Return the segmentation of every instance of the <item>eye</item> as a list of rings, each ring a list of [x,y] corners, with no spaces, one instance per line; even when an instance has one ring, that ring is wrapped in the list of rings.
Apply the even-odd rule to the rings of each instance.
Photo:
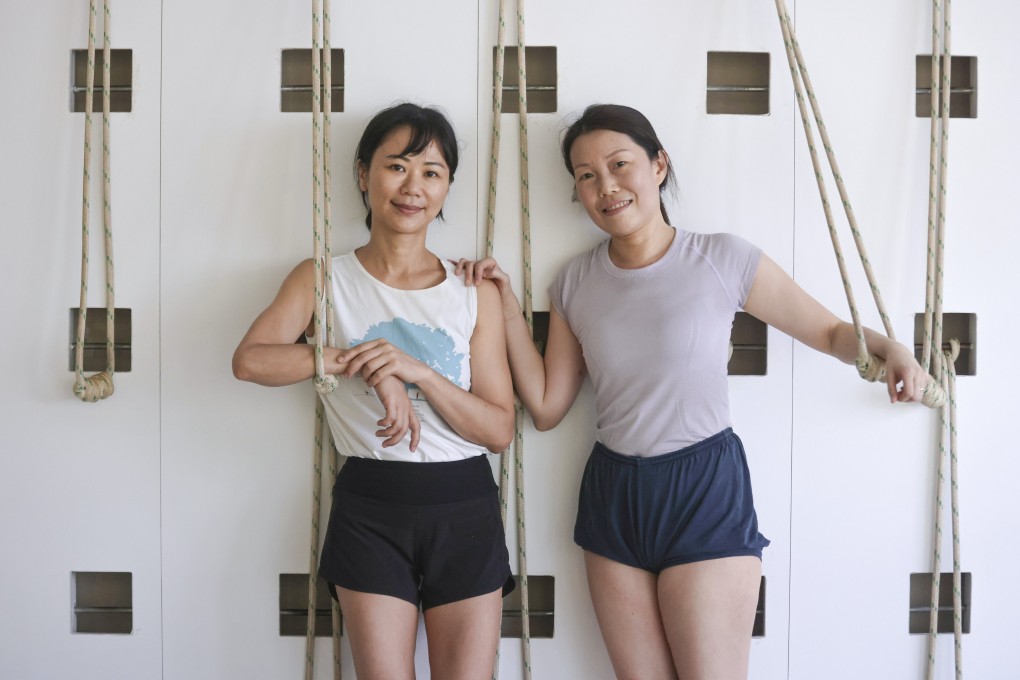
[[[404,166],[400,164],[396,163],[389,165],[389,168],[397,172],[404,172]]]
[[[584,172],[577,176],[576,181],[581,181],[593,178],[595,173],[589,172]]]
[[[425,173],[426,177],[435,178],[440,178],[441,176],[437,171],[433,170],[430,170]]]
[[[620,160],[615,162],[614,165],[615,168],[621,168],[628,164],[627,161]]]

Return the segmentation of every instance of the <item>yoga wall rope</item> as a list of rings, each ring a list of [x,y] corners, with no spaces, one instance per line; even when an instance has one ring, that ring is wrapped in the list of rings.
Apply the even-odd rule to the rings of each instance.
[[[324,373],[323,346],[335,346],[333,320],[331,199],[330,150],[331,76],[331,57],[329,11],[329,0],[312,0],[312,208],[315,305],[313,313],[315,370],[314,385],[320,395],[331,393],[338,383],[337,377]],[[323,401],[316,397],[314,428],[312,498],[306,633],[305,680],[312,680],[314,669],[314,656],[317,579],[319,556],[322,472],[321,461],[326,458],[331,481],[337,475],[337,462],[331,432],[325,420]],[[340,614],[338,603],[331,597],[332,642],[334,679],[341,680]]]
[[[515,469],[519,579],[521,596],[523,676],[527,680],[531,679],[530,620],[525,522],[524,451],[524,411],[520,399],[515,399],[515,433],[513,446],[501,456],[499,495],[502,521],[505,530],[509,492],[509,469],[512,464]],[[523,311],[529,330],[533,330],[531,265],[530,202],[528,179],[528,144],[527,93],[524,0],[517,0],[519,126],[521,213],[523,248],[522,252],[524,298]],[[492,137],[487,211],[486,256],[491,256],[493,251],[500,137],[505,48],[505,0],[499,0],[495,72],[493,96]],[[492,678],[498,680],[500,664],[499,647],[497,653]]]
[[[86,377],[83,370],[89,264],[90,171],[91,157],[91,118],[94,96],[96,9],[96,0],[90,0],[89,8],[88,41],[86,73],[82,212],[82,244],[80,300],[76,331],[74,394],[83,401],[92,403],[111,396],[114,391],[113,375],[115,370],[114,344],[115,336],[114,269],[112,234],[112,217],[110,195],[110,128],[109,124],[110,104],[110,0],[103,0],[103,106],[102,129],[103,171],[103,218],[105,239],[107,332],[106,345],[107,368],[103,371]]]
[[[929,194],[926,288],[922,364],[926,371],[939,376],[949,396],[948,405],[940,408],[939,437],[933,529],[932,579],[930,602],[926,678],[930,680],[934,677],[937,636],[937,619],[941,581],[941,556],[944,473],[947,431],[949,442],[953,561],[953,618],[955,673],[957,679],[962,678],[962,600],[958,491],[956,395],[955,361],[959,352],[959,340],[949,339],[950,350],[946,352],[942,349],[945,224],[947,188],[949,125],[951,90],[951,41],[950,0],[932,0],[932,33]]]
[[[888,337],[895,340],[895,335],[883,302],[845,187],[807,70],[784,0],[775,0],[800,114],[825,216],[858,342],[858,357],[856,364],[860,376],[873,383],[885,378],[885,361],[868,352],[863,329],[832,214],[810,123],[804,91],[806,92],[823,145],[869,285]],[[923,392],[922,403],[932,408],[943,405],[946,399],[945,394],[936,379],[930,377]]]
[[[950,441],[953,542],[953,607],[956,677],[962,679],[962,618],[958,495],[955,361],[959,352],[959,340],[949,339],[950,351],[942,350],[942,301],[948,132],[951,80],[949,0],[933,0],[932,93],[928,236],[924,338],[922,346],[922,366],[930,375],[921,401],[927,406],[939,408],[940,437],[937,470],[928,651],[927,679],[931,680],[934,670],[940,576],[942,494],[947,431]],[[895,339],[862,242],[791,22],[783,0],[775,0],[801,116],[825,215],[858,339],[858,371],[868,380],[881,380],[884,373],[884,362],[868,354],[863,332],[832,217],[809,122],[801,82],[805,88],[858,250],[888,336]]]

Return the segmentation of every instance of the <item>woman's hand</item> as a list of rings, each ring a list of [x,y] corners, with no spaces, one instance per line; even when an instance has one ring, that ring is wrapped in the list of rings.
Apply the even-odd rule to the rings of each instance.
[[[509,276],[501,269],[495,259],[491,257],[487,257],[481,260],[471,260],[464,258],[455,261],[449,260],[455,267],[455,274],[464,276],[465,284],[469,286],[476,285],[486,278],[493,281],[502,294],[504,287],[510,287]]]
[[[494,258],[488,257],[481,260],[471,260],[463,258],[457,261],[449,260],[455,267],[455,274],[464,276],[465,285],[476,286],[486,279],[493,281],[500,295],[503,311],[504,319],[510,320],[521,314],[521,309],[515,293],[512,289],[509,277],[500,267]]]
[[[410,430],[410,437],[409,451],[414,452],[419,442],[420,436],[420,423],[410,401],[403,383],[398,378],[388,377],[381,380],[375,387],[375,391],[385,410],[385,417],[377,422],[381,429],[374,434],[380,437],[387,437],[381,445],[385,448],[399,443]]]
[[[359,374],[370,387],[376,387],[384,378],[392,376],[405,383],[418,383],[428,378],[432,370],[421,362],[409,356],[397,347],[385,339],[377,339],[362,343],[340,353],[337,362],[346,364],[342,374],[349,378]]]
[[[896,343],[891,343],[889,348],[885,350],[885,367],[888,392],[892,403],[921,401],[924,392],[930,378],[916,360],[912,352],[902,344]]]

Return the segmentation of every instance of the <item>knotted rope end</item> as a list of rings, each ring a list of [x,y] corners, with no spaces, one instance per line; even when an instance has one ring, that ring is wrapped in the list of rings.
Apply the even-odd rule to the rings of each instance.
[[[865,358],[861,357],[856,360],[856,365],[859,375],[864,379],[870,382],[877,382],[885,379],[885,361],[881,358],[874,355],[870,355]]]
[[[314,380],[315,389],[318,393],[323,395],[332,393],[337,387],[339,383],[338,379],[332,375],[325,375],[323,376],[316,376]]]
[[[73,391],[76,396],[83,401],[89,403],[93,403],[111,396],[114,392],[113,375],[108,371],[103,371],[87,377],[79,376],[73,387]]]

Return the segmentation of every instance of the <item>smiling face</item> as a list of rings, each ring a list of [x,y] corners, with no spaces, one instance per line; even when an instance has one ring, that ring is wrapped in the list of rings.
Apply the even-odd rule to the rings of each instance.
[[[578,198],[595,224],[611,236],[625,236],[664,222],[660,208],[660,185],[665,181],[668,166],[666,156],[661,150],[653,160],[628,134],[607,130],[595,130],[578,136],[570,149],[570,157]]]
[[[404,154],[411,139],[411,129],[402,125],[386,136],[375,150],[369,166],[358,163],[359,190],[367,193],[373,227],[382,227],[404,233],[413,233],[424,231],[432,220],[440,213],[450,188],[450,170],[444,157],[433,140],[419,154]]]

